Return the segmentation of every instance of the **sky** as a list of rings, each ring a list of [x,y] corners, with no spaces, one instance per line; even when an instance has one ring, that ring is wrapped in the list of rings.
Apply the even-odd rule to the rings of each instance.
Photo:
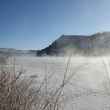
[[[71,35],[69,34],[76,35],[81,35],[79,34],[85,35],[89,35],[93,34],[97,32],[110,31],[110,0],[0,0],[0,48],[6,48],[27,49],[40,49],[44,48],[50,44],[56,39],[62,35],[62,34]]]

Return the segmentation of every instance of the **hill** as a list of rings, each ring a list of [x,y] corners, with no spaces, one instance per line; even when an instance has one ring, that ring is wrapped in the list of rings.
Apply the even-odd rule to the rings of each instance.
[[[85,36],[87,35],[63,35],[56,40],[50,45],[47,47],[43,49],[38,51],[37,54],[38,56],[51,55],[67,55],[71,53],[75,54],[90,55],[102,55],[109,54],[110,46],[110,32],[105,32],[101,33],[97,33],[92,35]]]

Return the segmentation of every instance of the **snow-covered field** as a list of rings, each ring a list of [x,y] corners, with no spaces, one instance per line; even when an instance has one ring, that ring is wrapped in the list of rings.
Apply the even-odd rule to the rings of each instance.
[[[64,108],[62,109],[69,110],[110,110],[110,76],[109,66],[110,58],[108,57],[99,57],[95,58],[85,57],[73,57],[70,59],[67,57],[63,58],[65,57],[16,57],[15,61],[16,65],[17,68],[25,70],[25,75],[28,76],[39,79],[39,82],[42,81],[45,76],[48,77],[48,86],[49,90],[50,90],[57,87],[57,86],[61,84],[61,83],[64,78],[64,74],[66,74],[66,77],[69,81],[65,87],[63,93],[65,97],[64,100]]]

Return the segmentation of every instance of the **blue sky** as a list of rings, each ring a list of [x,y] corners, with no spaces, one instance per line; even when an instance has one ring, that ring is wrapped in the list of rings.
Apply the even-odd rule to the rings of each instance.
[[[86,35],[104,31],[110,31],[110,0],[0,0],[0,47],[4,47],[22,49],[39,49],[43,48],[47,46],[53,41],[63,34],[84,34]]]

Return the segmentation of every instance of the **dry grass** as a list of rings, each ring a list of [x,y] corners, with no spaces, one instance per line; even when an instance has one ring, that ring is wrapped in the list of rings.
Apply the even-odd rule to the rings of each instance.
[[[80,65],[72,72],[74,73],[68,73],[70,68],[71,62],[71,56],[70,56],[67,61],[65,70],[64,74],[63,79],[57,88],[55,87],[52,88],[54,89],[49,89],[48,86],[49,78],[50,80],[52,76],[53,78],[53,74],[49,75],[49,76],[45,73],[44,79],[40,82],[38,77],[37,76],[34,82],[34,77],[36,76],[30,77],[23,77],[25,76],[23,71],[16,72],[16,70],[15,57],[14,59],[12,68],[7,70],[5,69],[1,69],[0,72],[0,110],[64,110],[64,102],[65,94],[63,94],[64,89],[71,80],[78,72],[84,65]],[[6,59],[3,59],[3,62],[1,64],[5,65],[7,63]],[[77,96],[81,96],[83,94],[81,94]],[[9,71],[10,70],[12,71]]]
[[[48,90],[47,85],[48,87],[47,80],[48,80],[50,76],[49,77],[45,76],[44,80],[39,84],[35,83],[36,87],[32,86],[35,84],[33,83],[34,79],[32,78],[27,78],[22,76],[23,72],[22,71],[18,72],[15,71],[15,66],[14,64],[13,68],[11,72],[9,70],[7,71],[3,69],[0,70],[0,110],[62,110],[63,108],[63,95],[62,93],[65,86],[69,82],[70,78],[75,74],[71,74],[71,76],[67,78],[66,75],[68,71],[69,67],[69,64],[71,59],[69,58],[68,60],[66,69],[64,74],[64,78],[58,88],[54,88],[54,90]],[[4,58],[4,60],[4,65],[6,62]]]

